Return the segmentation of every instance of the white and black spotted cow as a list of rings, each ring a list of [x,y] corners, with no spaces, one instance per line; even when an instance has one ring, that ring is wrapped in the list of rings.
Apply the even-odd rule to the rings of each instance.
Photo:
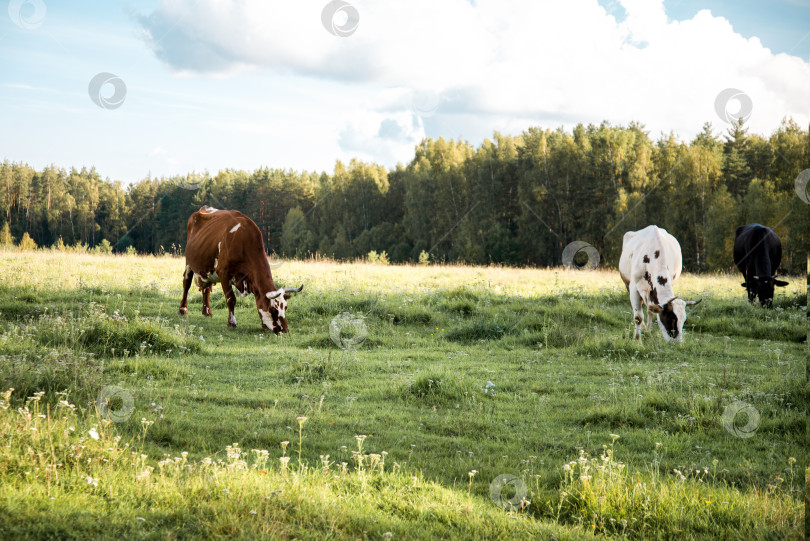
[[[682,273],[682,256],[680,246],[677,240],[665,230],[652,224],[641,230],[628,232],[624,235],[622,252],[619,264],[620,274],[628,290],[634,313],[635,330],[634,337],[640,340],[643,323],[642,303],[647,306],[647,330],[651,328],[653,314],[657,315],[657,322],[663,336],[667,341],[682,340],[684,323],[686,319],[686,306],[697,304],[701,301],[685,301],[674,296],[672,286]]]

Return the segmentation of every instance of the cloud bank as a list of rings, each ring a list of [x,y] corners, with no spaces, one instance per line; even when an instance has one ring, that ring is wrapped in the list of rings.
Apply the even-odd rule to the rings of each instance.
[[[809,122],[810,63],[797,57],[773,53],[756,38],[741,37],[725,19],[702,10],[689,20],[669,20],[662,0],[619,0],[627,18],[619,21],[594,0],[543,1],[531,0],[414,0],[407,2],[351,1],[360,17],[354,33],[343,38],[328,32],[321,20],[326,1],[285,2],[261,0],[163,0],[154,12],[138,17],[148,45],[170,70],[179,74],[229,76],[248,70],[269,70],[282,76],[300,77],[303,86],[316,87],[323,79],[343,84],[353,116],[338,129],[340,147],[391,159],[406,160],[423,134],[477,139],[482,129],[514,132],[535,124],[551,127],[607,120],[614,123],[643,122],[652,132],[672,131],[686,137],[699,131],[703,123],[710,120],[717,129],[727,127],[714,111],[715,97],[726,88],[739,88],[749,96],[754,107],[747,124],[756,132],[767,133],[776,128],[783,117],[790,116],[804,126]],[[352,88],[371,85],[380,90],[372,102],[352,102]]]

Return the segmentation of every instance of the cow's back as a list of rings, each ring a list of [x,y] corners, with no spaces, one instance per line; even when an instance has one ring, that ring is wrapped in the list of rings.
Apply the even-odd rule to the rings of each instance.
[[[239,211],[214,209],[210,207],[204,207],[191,215],[187,224],[186,262],[196,273],[204,273],[214,269],[216,259],[226,251],[233,257],[243,257],[244,253],[232,253],[237,251],[244,252],[237,247],[251,243],[239,243],[233,246],[228,240],[227,234],[232,235],[241,228],[240,236],[245,235],[252,237],[259,235],[259,245],[263,254],[263,245],[261,241],[261,235],[257,227],[250,219]]]
[[[644,264],[653,263],[661,257],[674,282],[679,277],[682,271],[682,256],[680,246],[676,238],[665,230],[654,225],[650,225],[640,231],[628,231],[623,238],[623,246],[619,266],[621,277],[627,286],[631,280],[640,278],[634,275],[643,272]],[[650,261],[644,261],[645,255]]]
[[[734,262],[740,272],[745,276],[749,274],[761,276],[772,276],[781,263],[782,250],[781,241],[773,229],[757,223],[738,227],[735,233],[735,238],[733,252]]]
[[[746,269],[749,259],[746,255],[750,255],[749,249],[750,243],[754,233],[754,227],[760,224],[749,224],[737,228],[735,232],[735,236],[733,248],[733,254],[734,262],[740,272],[746,275]]]

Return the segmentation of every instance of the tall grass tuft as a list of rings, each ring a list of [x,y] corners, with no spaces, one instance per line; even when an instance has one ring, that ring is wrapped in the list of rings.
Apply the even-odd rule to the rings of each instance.
[[[102,355],[121,357],[155,354],[167,355],[173,353],[196,352],[201,350],[200,341],[178,325],[168,328],[168,322],[157,318],[146,318],[138,315],[128,316],[116,311],[112,314],[107,314],[101,305],[91,302],[75,313],[71,311],[45,313],[23,323],[19,331],[25,334],[32,333],[38,343],[50,348],[67,348]]]
[[[406,399],[415,400],[428,405],[446,405],[471,400],[478,392],[474,387],[456,375],[440,372],[431,372],[433,373],[422,374],[409,384],[404,385],[401,392]]]
[[[719,460],[715,459],[711,469],[674,469],[670,472],[663,472],[657,459],[642,471],[632,471],[622,462],[616,460],[613,444],[603,446],[603,452],[596,458],[580,449],[578,458],[562,466],[563,476],[557,499],[538,506],[539,514],[564,522],[576,524],[595,534],[617,535],[633,539],[673,538],[685,532],[703,536],[742,539],[774,537],[774,532],[782,532],[777,537],[800,538],[804,527],[800,501],[791,495],[801,484],[801,473],[794,468],[795,458],[787,459],[788,478],[768,487],[767,492],[743,491],[717,480]],[[620,437],[613,434],[613,443]]]

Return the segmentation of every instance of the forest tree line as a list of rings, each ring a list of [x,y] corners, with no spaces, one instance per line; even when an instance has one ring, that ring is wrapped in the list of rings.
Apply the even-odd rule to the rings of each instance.
[[[742,122],[717,135],[709,123],[688,143],[669,133],[652,140],[642,125],[577,125],[572,131],[531,128],[516,136],[497,134],[476,147],[464,141],[426,139],[416,147],[413,160],[390,171],[380,165],[353,160],[347,164],[337,162],[332,174],[261,168],[253,172],[226,169],[213,176],[191,173],[183,177],[147,178],[130,185],[103,179],[95,169],[63,169],[51,166],[38,171],[24,164],[5,161],[0,167],[0,222],[18,242],[27,233],[38,246],[99,246],[105,239],[115,251],[149,253],[183,250],[188,216],[203,205],[240,210],[253,219],[264,232],[267,252],[298,259],[317,255],[340,259],[364,258],[370,251],[385,252],[391,262],[417,261],[421,252],[429,252],[431,261],[488,264],[559,266],[564,246],[577,239],[591,244],[600,252],[602,264],[616,267],[624,232],[656,224],[670,231],[681,243],[685,269],[694,272],[732,268],[733,231],[740,225],[757,222],[774,227],[784,246],[783,270],[792,273],[803,272],[810,239],[810,207],[797,196],[794,184],[799,173],[810,166],[810,134],[788,119],[768,138],[750,133]]]

